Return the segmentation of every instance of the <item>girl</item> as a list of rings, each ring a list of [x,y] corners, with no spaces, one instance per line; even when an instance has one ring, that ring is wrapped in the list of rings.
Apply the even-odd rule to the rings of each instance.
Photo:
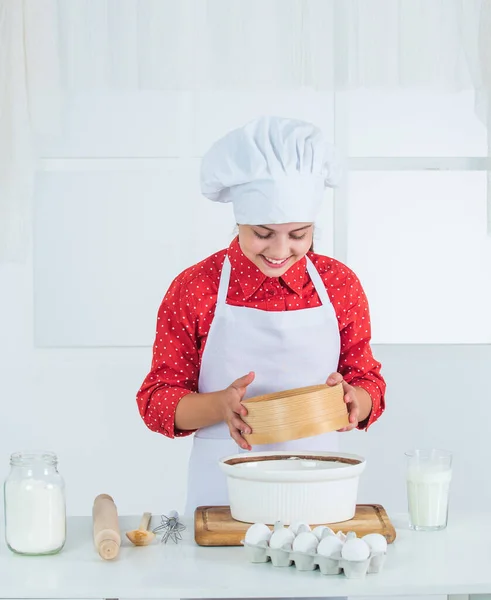
[[[215,143],[202,160],[201,190],[209,200],[232,203],[239,233],[229,246],[186,270],[174,280],[160,306],[151,369],[137,394],[138,409],[148,428],[169,437],[195,434],[190,458],[186,514],[192,515],[198,505],[228,505],[225,476],[219,471],[218,460],[225,455],[252,449],[241,435],[251,431],[242,418],[247,412],[241,401],[250,396],[323,383],[334,385],[342,381],[351,424],[343,430],[366,429],[379,418],[385,407],[385,383],[370,347],[371,330],[368,304],[360,282],[350,269],[334,259],[313,253],[313,228],[327,188],[336,185],[340,170],[334,149],[326,143],[319,129],[309,123],[288,119],[263,117],[233,131]],[[337,450],[337,432],[291,442],[252,448],[256,450]]]

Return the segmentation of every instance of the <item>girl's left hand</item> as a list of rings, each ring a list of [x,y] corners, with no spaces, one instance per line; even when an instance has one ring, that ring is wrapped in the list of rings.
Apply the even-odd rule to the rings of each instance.
[[[349,425],[337,431],[344,432],[349,431],[354,429],[358,426],[360,409],[359,399],[357,397],[357,390],[346,382],[340,373],[332,373],[328,378],[326,382],[327,385],[332,386],[342,383],[344,394],[344,400],[347,405],[349,413]]]

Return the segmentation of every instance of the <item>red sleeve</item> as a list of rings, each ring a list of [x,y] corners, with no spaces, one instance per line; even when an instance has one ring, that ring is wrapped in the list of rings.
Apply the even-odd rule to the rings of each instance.
[[[190,435],[194,431],[180,431],[175,429],[175,412],[178,403],[183,396],[198,389],[199,358],[195,320],[188,302],[183,301],[181,278],[177,278],[170,287],[159,308],[151,369],[137,394],[137,403],[140,414],[149,429],[169,437]]]
[[[359,280],[352,272],[348,271],[344,289],[349,289],[340,321],[341,348],[340,352],[339,371],[350,385],[363,388],[368,392],[372,400],[372,410],[368,419],[358,425],[359,429],[367,430],[381,415],[385,409],[385,396],[386,384],[380,372],[382,366],[373,356],[370,345],[371,335],[371,327],[368,302],[365,293]]]

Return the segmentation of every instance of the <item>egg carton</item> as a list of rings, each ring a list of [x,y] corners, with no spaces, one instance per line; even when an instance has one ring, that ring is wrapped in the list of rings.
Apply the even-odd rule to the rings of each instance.
[[[243,539],[242,543],[250,563],[264,563],[271,562],[274,567],[288,567],[293,565],[300,571],[312,571],[318,569],[324,575],[336,575],[343,574],[350,579],[362,579],[368,574],[375,574],[381,572],[385,563],[387,551],[371,551],[367,559],[361,560],[348,560],[342,557],[340,552],[326,557],[315,552],[302,552],[293,550],[289,547],[281,548],[271,548],[267,541],[263,540],[257,544],[252,544]],[[357,537],[353,531],[345,535],[340,532],[336,536],[343,540]]]

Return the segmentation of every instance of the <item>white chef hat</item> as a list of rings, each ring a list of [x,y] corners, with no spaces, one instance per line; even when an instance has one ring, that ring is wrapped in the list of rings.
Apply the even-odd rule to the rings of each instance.
[[[214,201],[233,204],[236,222],[240,224],[274,224],[296,222],[314,222],[322,204],[326,187],[336,187],[341,177],[341,162],[335,148],[326,142],[319,128],[307,122],[279,117],[261,117],[229,133],[215,143],[203,157],[201,168],[201,192],[208,198]]]

